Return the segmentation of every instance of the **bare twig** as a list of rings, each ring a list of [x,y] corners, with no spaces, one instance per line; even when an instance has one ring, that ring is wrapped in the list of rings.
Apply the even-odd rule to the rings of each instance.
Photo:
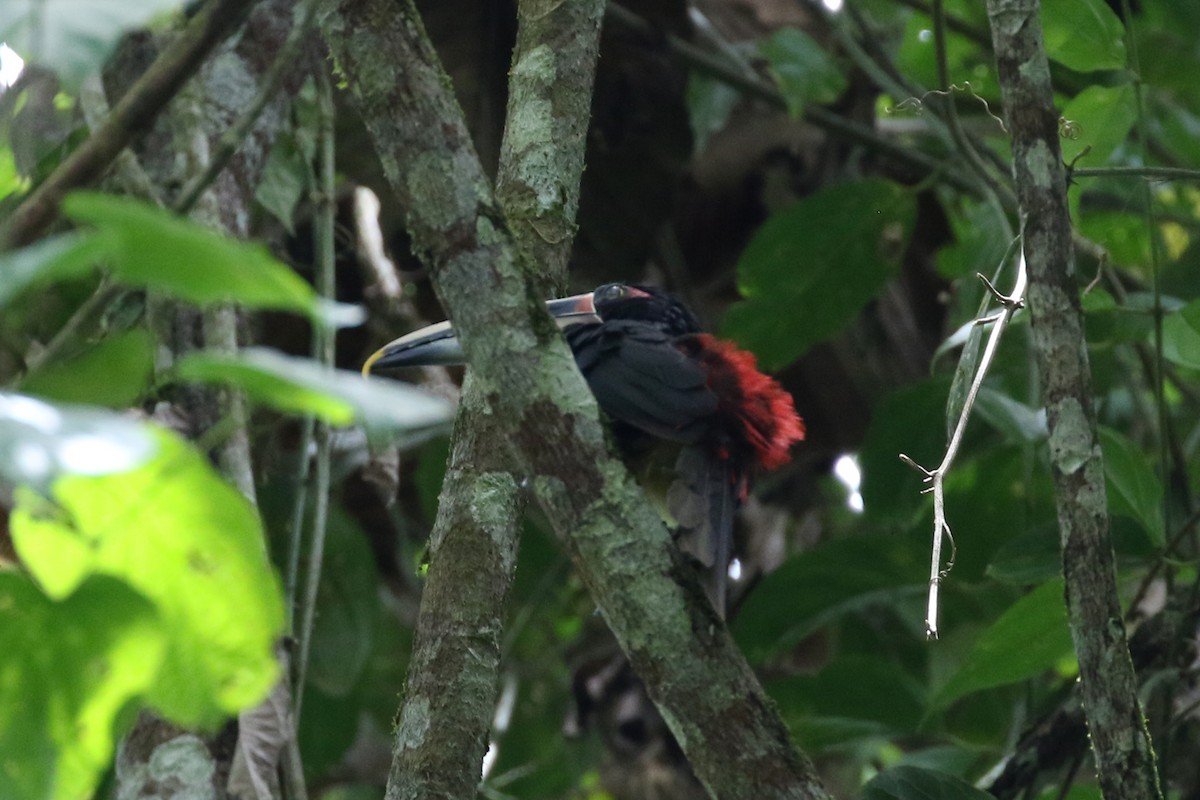
[[[298,727],[301,715],[302,702],[324,554],[331,476],[331,431],[328,423],[319,422],[315,429],[316,448],[313,493],[314,507],[304,589],[298,615],[300,622],[295,670],[294,717]],[[336,209],[334,162],[333,116],[333,92],[330,76],[320,69],[316,74],[319,115],[318,131],[317,210],[314,222],[316,265],[316,288],[319,295],[332,299],[334,295],[335,246],[334,227]],[[318,360],[327,367],[333,368],[335,352],[335,329],[317,324],[314,334]]]
[[[197,70],[211,51],[238,27],[256,0],[210,0],[188,24],[175,44],[164,50],[121,99],[105,122],[46,179],[16,210],[0,234],[0,250],[30,243],[58,217],[60,201],[69,190],[94,183],[125,147],[150,126],[177,91]]]
[[[984,275],[978,275],[1001,307],[998,312],[977,320],[977,324],[992,323],[992,329],[974,374],[959,416],[941,463],[932,470],[922,467],[906,455],[900,454],[901,460],[925,474],[924,482],[930,485],[922,492],[932,492],[934,501],[934,518],[930,576],[926,618],[926,633],[929,638],[938,638],[938,624],[939,584],[953,565],[956,548],[951,530],[946,520],[944,494],[944,479],[956,456],[979,390],[990,366],[1004,332],[1013,315],[1024,306],[1027,272],[1024,257],[1019,255],[1017,265],[1017,272],[1011,293],[1007,295],[1000,293]],[[943,568],[942,549],[944,539],[951,542],[952,552],[947,564]]]

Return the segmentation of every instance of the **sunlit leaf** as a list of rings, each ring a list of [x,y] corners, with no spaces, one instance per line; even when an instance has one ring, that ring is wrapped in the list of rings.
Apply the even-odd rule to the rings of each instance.
[[[1071,651],[1071,640],[1067,624],[1062,579],[1053,579],[1020,599],[1007,610],[979,637],[962,667],[937,693],[936,704],[943,707],[966,694],[1031,678],[1051,668]]]
[[[126,705],[151,689],[164,655],[164,631],[152,605],[120,581],[105,577],[91,577],[61,603],[48,599],[22,573],[0,571],[0,703],[0,797],[69,800],[90,796],[112,759],[115,739],[133,718],[122,713]]]
[[[89,575],[109,575],[127,582],[154,603],[170,634],[164,666],[149,694],[151,703],[165,716],[186,726],[210,726],[264,697],[278,675],[272,647],[282,628],[283,614],[278,584],[267,561],[259,518],[247,500],[217,475],[206,458],[171,433],[152,431],[158,450],[151,461],[120,473],[104,475],[66,475],[53,484],[53,501],[27,490],[19,491],[11,522],[12,539],[24,566],[52,598],[67,598]]]
[[[974,787],[960,778],[944,773],[913,766],[897,766],[880,773],[864,787],[861,796],[862,800],[993,800],[993,796]]]
[[[1108,500],[1111,513],[1130,516],[1142,526],[1154,544],[1160,546],[1165,542],[1162,502],[1163,494],[1162,484],[1152,469],[1145,454],[1127,438],[1115,430],[1102,427],[1098,431],[1102,446]]]
[[[180,8],[181,0],[141,0],[137,2],[122,0],[10,0],[0,4],[0,42],[5,42],[25,59],[55,71],[68,87],[75,87],[87,75],[99,70],[120,38],[126,31],[143,26],[162,13]]]
[[[199,352],[186,357],[179,365],[178,375],[185,380],[208,383],[223,383],[235,386],[255,400],[287,412],[315,415],[335,425],[346,425],[357,420],[376,436],[402,436],[408,445],[444,432],[453,414],[449,403],[413,386],[394,381],[364,377],[355,372],[329,369],[310,359],[293,357],[265,348],[249,348],[232,356]]]
[[[1124,27],[1120,19],[1103,0],[1045,0],[1040,7],[1047,56],[1051,59],[1078,72],[1121,69],[1127,64],[1124,37]]]
[[[759,51],[767,61],[784,97],[790,114],[799,118],[810,103],[830,103],[837,99],[846,87],[848,81],[829,56],[813,38],[799,28],[782,28],[760,43]]]
[[[912,193],[886,181],[869,180],[827,187],[775,214],[761,227],[743,253],[738,266],[739,288],[746,299],[732,306],[724,321],[723,332],[755,352],[768,369],[780,368],[806,352],[814,344],[835,335],[875,295],[897,266],[916,213]]]
[[[324,303],[301,277],[273,257],[263,245],[235,241],[141,201],[96,193],[78,192],[67,197],[63,204],[64,213],[76,221],[93,225],[101,232],[107,251],[107,265],[120,282],[150,288],[203,306],[228,301],[255,308],[268,308],[293,311],[331,325],[357,324],[361,316],[356,308]]]
[[[46,491],[62,475],[101,475],[134,469],[149,460],[157,450],[156,442],[148,429],[129,419],[98,409],[57,406],[25,395],[0,393],[0,483],[31,486]]]
[[[21,385],[21,390],[56,401],[85,403],[112,408],[123,408],[130,405],[141,396],[148,384],[153,370],[153,342],[150,333],[143,329],[133,329],[104,340],[80,355],[62,362],[49,364],[28,377]]]

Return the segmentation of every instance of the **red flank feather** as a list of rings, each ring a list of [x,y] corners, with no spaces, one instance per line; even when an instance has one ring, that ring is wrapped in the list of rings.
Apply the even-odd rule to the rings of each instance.
[[[753,446],[759,466],[769,471],[790,462],[790,446],[804,439],[805,429],[803,421],[795,410],[793,398],[776,380],[758,370],[755,356],[731,343],[717,339],[709,334],[697,334],[694,338],[699,346],[699,355],[709,367],[709,384],[721,398],[734,396],[738,400],[728,409],[742,424],[747,441]]]

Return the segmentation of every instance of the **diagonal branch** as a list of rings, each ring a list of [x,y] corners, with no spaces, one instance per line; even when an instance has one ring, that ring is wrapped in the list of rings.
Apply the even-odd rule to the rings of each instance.
[[[158,115],[186,81],[196,72],[212,50],[238,27],[257,0],[210,0],[188,24],[177,42],[165,49],[119,101],[102,125],[49,176],[15,211],[0,233],[0,250],[30,243],[58,217],[60,201],[70,190],[89,185],[99,178],[121,151],[151,126]]]
[[[786,729],[690,571],[675,550],[659,518],[622,465],[608,451],[598,409],[563,340],[523,273],[505,218],[497,208],[446,80],[411,2],[343,0],[324,24],[325,34],[346,77],[391,183],[405,210],[415,249],[430,267],[436,288],[460,335],[478,388],[513,448],[513,455],[556,532],[563,538],[586,585],[708,791],[720,797],[826,798],[809,761],[793,748]]]
[[[474,796],[495,708],[504,616],[516,563],[521,503],[501,425],[471,374],[467,377],[455,426],[451,453],[430,545],[430,566],[423,593],[397,734],[398,743],[389,777],[388,799]],[[540,294],[547,294],[564,285],[577,208],[592,85],[597,54],[602,0],[561,4],[547,11],[538,0],[523,0],[519,7],[519,28],[510,81],[509,112],[499,165],[498,198],[513,226],[513,235],[536,266]],[[530,115],[529,108],[548,109],[549,113]]]
[[[1101,789],[1106,797],[1133,800],[1161,798],[1154,754],[1140,705],[1117,593],[1106,505],[1102,457],[1098,439],[1067,203],[1067,188],[1058,137],[1058,123],[1041,29],[1038,0],[988,0],[987,5],[1005,111],[1013,137],[1014,174],[1024,232],[1024,249],[1029,271],[1028,303],[1032,322],[1032,335],[1048,423],[1050,456],[1055,485],[1068,617],[1080,670],[1081,689]]]

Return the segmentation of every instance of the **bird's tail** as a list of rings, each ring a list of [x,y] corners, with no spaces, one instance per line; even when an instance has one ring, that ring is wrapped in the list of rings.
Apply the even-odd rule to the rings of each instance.
[[[706,592],[719,616],[725,617],[728,571],[732,553],[734,516],[740,496],[740,479],[731,469],[728,460],[714,458],[701,447],[691,446],[682,448],[676,466],[677,478],[668,492],[668,507],[678,526],[678,540],[681,550],[690,554],[709,570],[709,577],[705,584]]]

